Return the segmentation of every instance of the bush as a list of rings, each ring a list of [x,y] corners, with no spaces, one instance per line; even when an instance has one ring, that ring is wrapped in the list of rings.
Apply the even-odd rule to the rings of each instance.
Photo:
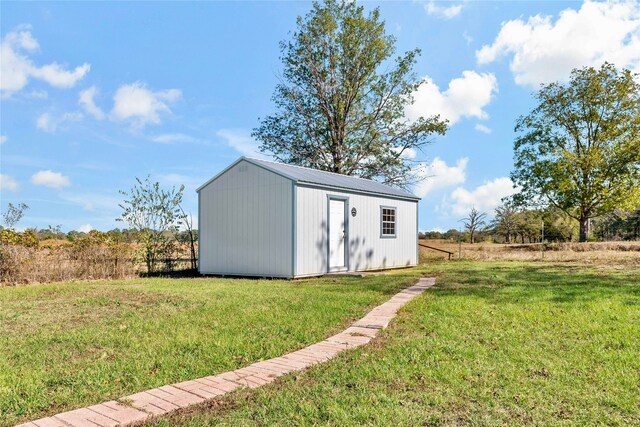
[[[1,245],[0,250],[0,267],[2,271],[0,279],[5,284],[9,284],[62,281],[84,279],[113,279],[131,277],[137,273],[137,268],[131,261],[128,255],[114,253],[110,248],[103,246],[90,246],[80,250],[70,246],[55,248],[37,248],[14,245]]]

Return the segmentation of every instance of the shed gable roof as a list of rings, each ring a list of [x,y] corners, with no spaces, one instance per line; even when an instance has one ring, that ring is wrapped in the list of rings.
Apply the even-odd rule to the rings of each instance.
[[[266,169],[291,180],[297,183],[317,185],[338,189],[349,190],[354,190],[360,192],[399,197],[414,200],[421,200],[417,196],[407,191],[389,186],[379,182],[367,179],[343,175],[335,173],[317,170],[309,168],[253,158],[242,157],[196,190],[199,191],[236,164],[243,160],[255,165]]]

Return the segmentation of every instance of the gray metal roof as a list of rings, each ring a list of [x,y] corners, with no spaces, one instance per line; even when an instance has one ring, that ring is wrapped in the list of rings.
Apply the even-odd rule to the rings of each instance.
[[[286,177],[299,183],[305,183],[347,190],[406,198],[414,200],[420,200],[420,198],[409,192],[401,189],[395,188],[373,180],[349,176],[298,166],[253,158],[243,157],[242,159]]]

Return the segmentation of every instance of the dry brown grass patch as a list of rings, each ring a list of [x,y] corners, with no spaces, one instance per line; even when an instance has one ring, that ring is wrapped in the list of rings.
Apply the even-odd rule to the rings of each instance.
[[[540,244],[502,244],[484,243],[472,244],[464,243],[460,245],[455,242],[440,240],[421,240],[425,244],[449,251],[454,253],[454,259],[461,259],[483,261],[544,261],[581,264],[586,265],[597,265],[606,268],[619,266],[628,267],[640,267],[640,242],[617,242],[557,243],[545,244],[544,259],[542,256]],[[443,259],[447,255],[420,247],[420,255],[422,260],[430,260]]]

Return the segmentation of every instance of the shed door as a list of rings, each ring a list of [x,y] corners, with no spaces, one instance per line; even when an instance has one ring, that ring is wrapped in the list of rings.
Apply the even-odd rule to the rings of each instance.
[[[329,227],[328,231],[329,235],[329,271],[335,271],[346,270],[346,224],[345,207],[346,201],[338,199],[329,199]]]

